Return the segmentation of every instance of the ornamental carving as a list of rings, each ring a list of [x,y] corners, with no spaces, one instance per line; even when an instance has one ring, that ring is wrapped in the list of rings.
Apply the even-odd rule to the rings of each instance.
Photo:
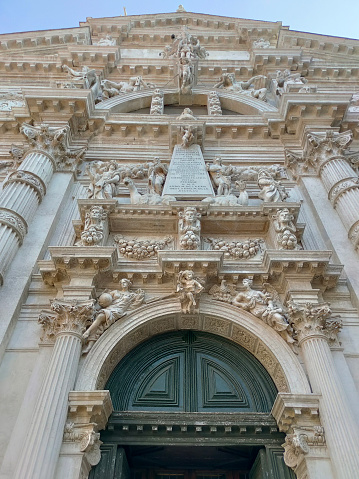
[[[130,195],[130,200],[131,204],[148,205],[160,205],[158,204],[168,205],[172,201],[176,201],[175,197],[168,195],[162,196],[154,192],[152,193],[143,193],[145,194],[139,192],[137,187],[132,179],[128,177],[123,179],[123,184],[128,188]]]
[[[347,131],[342,133],[337,133],[330,130],[322,134],[310,133],[307,134],[307,140],[306,149],[304,154],[306,162],[314,166],[319,171],[321,167],[323,167],[326,162],[337,157],[344,157],[344,153],[350,144],[352,140],[353,135],[351,131]]]
[[[258,39],[253,41],[252,46],[252,48],[263,49],[271,48],[270,47],[270,41],[262,37]]]
[[[85,219],[85,223],[84,230],[81,234],[81,240],[75,245],[80,246],[97,246],[104,242],[103,241],[105,237],[105,232],[107,216],[107,211],[101,206],[93,206],[86,214]]]
[[[84,148],[73,150],[69,150],[67,146],[67,140],[69,129],[68,127],[58,128],[51,128],[46,124],[41,124],[38,128],[26,123],[23,123],[20,128],[20,132],[24,134],[32,148],[46,153],[53,164],[54,168],[58,171],[73,171],[77,166],[86,150]]]
[[[21,245],[25,236],[27,232],[27,224],[25,220],[20,215],[13,211],[6,208],[0,208],[0,223],[5,225],[12,229],[16,235]]]
[[[83,338],[87,343],[83,353],[87,353],[103,332],[119,319],[126,315],[128,310],[134,309],[142,304],[145,298],[145,294],[143,290],[139,289],[134,292],[131,291],[132,282],[124,277],[120,282],[121,289],[119,290],[106,291],[99,296],[96,306],[96,311],[92,317],[94,319],[90,324],[88,328],[83,334]]]
[[[73,81],[78,83],[84,88],[89,89],[94,86],[98,83],[98,78],[96,74],[96,70],[90,68],[86,66],[82,66],[81,70],[77,71],[71,68],[67,65],[63,65],[62,68],[65,71],[67,71],[69,77]]]
[[[359,178],[354,178],[352,179],[344,179],[334,185],[334,186],[330,191],[328,195],[328,197],[334,207],[335,207],[336,204],[340,196],[347,191],[351,190],[352,189],[358,189],[359,185]]]
[[[25,151],[25,149],[21,147],[15,146],[17,145],[12,144],[9,152],[10,152],[11,155],[13,159],[13,168],[17,168],[21,163],[24,157]]]
[[[81,301],[77,300],[66,301],[60,300],[51,300],[51,311],[44,311],[40,313],[38,321],[41,326],[42,326],[43,332],[41,339],[42,342],[53,342],[58,334],[65,333],[75,334],[81,336],[84,332],[88,323],[90,324],[95,313],[94,304],[94,300]]]
[[[310,452],[310,446],[324,446],[326,443],[325,439],[324,428],[318,425],[319,426],[310,426],[306,427],[294,426],[294,434],[286,434],[285,443],[281,445],[285,448],[284,456],[284,460],[287,466],[295,469],[302,460],[304,456]]]
[[[153,91],[152,97],[150,111],[150,115],[162,115],[164,112],[164,93],[161,89],[157,89]]]
[[[179,237],[180,249],[187,250],[196,250],[200,249],[200,237],[201,225],[200,221],[201,215],[195,207],[188,207],[184,209],[184,211],[178,213],[179,219],[178,230],[179,228]]]
[[[200,46],[200,43],[197,37],[190,34],[186,26],[184,26],[179,34],[175,35],[173,43],[171,46],[166,46],[164,51],[160,54],[164,59],[173,58],[184,59],[182,58],[193,59],[205,59],[209,55],[205,48]]]
[[[10,111],[15,107],[21,107],[25,106],[25,102],[23,96],[20,92],[10,91],[1,91],[0,94],[0,111],[4,111],[5,112]]]
[[[293,331],[286,317],[285,309],[281,303],[277,292],[269,283],[264,283],[264,291],[259,291],[252,289],[253,280],[246,278],[242,282],[243,286],[241,291],[238,292],[233,284],[227,284],[226,280],[222,280],[220,285],[215,285],[209,290],[209,294],[216,300],[226,302],[251,313],[256,317],[260,319],[280,334],[287,343],[291,345],[296,342],[293,338]]]
[[[335,343],[337,339],[337,336],[343,326],[339,316],[333,317],[328,303],[317,304],[308,302],[303,305],[297,303],[293,301],[289,301],[287,304],[289,323],[294,327],[299,343],[311,337],[319,336],[324,337],[331,343]]]
[[[275,86],[275,90],[276,94],[280,96],[289,91],[290,87],[289,85],[297,85],[300,89],[308,81],[300,75],[302,74],[297,72],[292,72],[287,69],[283,71],[277,70],[275,79],[273,81]]]
[[[177,290],[181,304],[181,311],[186,314],[199,312],[199,297],[204,288],[198,278],[195,278],[193,270],[185,270],[180,272],[179,272],[177,280]]]
[[[111,35],[107,34],[106,35],[106,36],[99,39],[100,40],[96,43],[93,43],[93,45],[98,46],[115,46],[116,44],[116,39],[114,39]]]
[[[180,91],[183,95],[187,94],[191,94],[193,88],[196,82],[196,66],[190,58],[185,57],[183,58],[181,57],[178,64],[178,71]]]
[[[169,236],[161,240],[143,240],[131,239],[133,240],[126,239],[121,235],[116,235],[114,238],[115,245],[117,246],[119,254],[124,257],[129,259],[140,260],[145,260],[154,259],[157,255],[158,251],[166,249],[167,245],[173,241],[173,237]]]
[[[208,94],[207,107],[208,105],[208,115],[213,116],[220,116],[222,115],[222,111],[221,104],[217,91],[213,91]]]
[[[281,209],[283,210],[278,210],[277,214],[273,216],[273,223],[274,229],[276,233],[276,241],[279,249],[292,250],[297,248],[296,228],[293,222],[294,217],[287,208]]]
[[[264,241],[260,239],[249,239],[242,242],[238,241],[233,241],[229,242],[222,239],[217,239],[206,238],[205,241],[211,244],[212,249],[218,251],[224,251],[224,259],[247,260],[253,258],[262,252],[261,245]]]
[[[267,169],[263,168],[258,171],[258,185],[261,190],[257,196],[265,202],[283,202],[288,198],[289,194],[282,185],[280,181],[275,180],[271,174]]]
[[[117,96],[123,93],[127,93],[136,92],[146,89],[152,89],[156,88],[156,85],[150,82],[147,82],[143,80],[142,76],[136,76],[132,77],[127,81],[114,82],[106,79],[102,80],[100,84],[101,90],[99,94],[98,100],[101,101]]]
[[[251,78],[247,81],[237,81],[234,73],[223,73],[219,79],[218,83],[214,85],[214,88],[224,89],[228,91],[232,91],[239,94],[249,96],[261,100],[266,101],[267,88],[257,88],[257,84],[262,80],[262,82],[268,78],[262,75],[257,75]]]
[[[97,423],[80,424],[76,424],[69,422],[65,424],[63,439],[65,443],[71,442],[77,444],[80,452],[84,453],[87,460],[92,467],[98,464],[101,458],[101,454],[100,447],[102,443],[100,440],[100,433],[94,431],[97,426]]]
[[[3,188],[7,186],[12,183],[21,183],[29,185],[35,192],[38,198],[39,202],[41,202],[46,193],[46,187],[43,181],[36,174],[27,171],[17,170],[9,175],[6,179],[4,183]]]

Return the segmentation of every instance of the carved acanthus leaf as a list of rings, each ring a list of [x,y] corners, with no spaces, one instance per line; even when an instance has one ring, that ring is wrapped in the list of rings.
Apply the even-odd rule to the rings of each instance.
[[[100,440],[100,433],[96,432],[97,427],[97,423],[75,424],[69,421],[65,426],[63,438],[64,442],[69,442],[76,443],[80,452],[85,453],[86,458],[91,466],[94,466],[98,464],[101,458],[101,454],[100,447],[102,443]]]
[[[347,149],[353,138],[353,133],[349,131],[338,133],[329,130],[322,134],[319,134],[311,132],[307,134],[306,148],[305,149],[304,156],[318,171],[323,164],[332,158],[337,157],[344,157],[344,151]]]
[[[41,338],[41,342],[49,341],[51,342],[55,340],[57,335],[65,332],[80,335],[84,332],[88,323],[90,324],[95,313],[94,304],[94,300],[81,301],[77,300],[68,301],[56,300],[51,300],[51,311],[44,311],[40,313],[38,321],[41,325],[43,329],[43,334]]]
[[[307,302],[303,305],[297,303],[293,301],[289,301],[287,304],[289,320],[293,327],[298,337],[298,341],[300,342],[312,336],[321,335],[328,339],[329,343],[333,343],[337,340],[337,336],[343,326],[339,316],[333,317],[328,303],[315,304]]]

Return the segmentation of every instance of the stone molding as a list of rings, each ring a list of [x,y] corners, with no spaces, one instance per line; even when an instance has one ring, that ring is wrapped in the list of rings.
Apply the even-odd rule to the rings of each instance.
[[[23,217],[14,211],[7,208],[0,208],[0,224],[4,224],[13,230],[17,237],[21,245],[25,236],[27,232],[28,227],[27,223]]]
[[[267,325],[249,313],[227,304],[213,301],[204,297],[201,302],[198,314],[181,314],[179,302],[175,298],[141,306],[108,329],[98,340],[85,359],[78,376],[77,390],[92,390],[103,387],[112,371],[124,355],[138,344],[155,334],[180,329],[196,329],[221,335],[241,345],[255,356],[265,367],[273,379],[279,390],[284,391],[308,393],[309,387],[307,379],[297,357],[290,348],[271,327]]]
[[[41,325],[43,329],[43,334],[41,338],[41,342],[54,342],[59,334],[73,334],[81,338],[85,330],[87,324],[92,318],[94,314],[94,300],[83,301],[73,300],[69,301],[59,300],[51,300],[51,311],[44,311],[40,313],[38,321]]]
[[[34,190],[38,197],[39,202],[40,204],[46,193],[46,187],[44,183],[40,177],[33,173],[28,171],[18,170],[9,175],[4,182],[3,186],[4,190],[9,184],[16,183],[21,183],[29,185]]]
[[[341,195],[348,191],[352,189],[359,189],[359,178],[346,178],[348,179],[343,179],[334,184],[330,190],[328,194],[328,198],[334,207],[335,207],[338,200]]]

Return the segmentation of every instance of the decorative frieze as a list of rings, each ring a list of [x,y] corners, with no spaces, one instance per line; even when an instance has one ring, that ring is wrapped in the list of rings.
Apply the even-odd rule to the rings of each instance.
[[[33,188],[36,193],[38,197],[39,203],[41,202],[46,193],[46,187],[44,183],[40,177],[33,173],[27,171],[17,170],[9,175],[5,180],[3,184],[3,188],[6,188],[9,184],[14,183],[22,183],[28,185]]]
[[[11,91],[0,91],[0,111],[6,112],[10,111],[15,107],[21,107],[25,106],[25,102],[23,96],[21,92]]]
[[[21,245],[26,234],[28,226],[24,218],[15,212],[9,209],[4,208],[0,208],[0,224],[6,225],[14,232],[18,239],[20,245]]]
[[[255,257],[262,252],[261,244],[262,245],[264,240],[256,239],[250,239],[242,241],[225,241],[224,239],[210,238],[206,238],[205,241],[211,244],[212,249],[218,251],[224,251],[224,259],[240,260],[247,260],[251,259]]]
[[[222,115],[222,111],[221,104],[218,94],[216,91],[212,91],[208,94],[207,101],[208,115],[213,116],[220,116]]]

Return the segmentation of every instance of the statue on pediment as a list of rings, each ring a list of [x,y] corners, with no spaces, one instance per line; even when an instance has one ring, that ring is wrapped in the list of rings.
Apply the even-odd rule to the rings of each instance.
[[[156,85],[150,82],[145,82],[141,76],[135,76],[137,77],[132,77],[127,81],[116,82],[106,79],[101,81],[102,95],[102,100],[106,100],[115,96],[117,96],[121,93],[137,92],[146,89],[151,89],[156,88]]]
[[[257,75],[251,78],[247,81],[236,81],[234,73],[223,73],[219,79],[220,81],[213,87],[216,88],[225,89],[229,91],[233,91],[241,94],[248,95],[261,100],[265,101],[267,90],[266,88],[261,88],[257,89],[254,85],[256,81],[262,79],[268,78],[262,75]]]

